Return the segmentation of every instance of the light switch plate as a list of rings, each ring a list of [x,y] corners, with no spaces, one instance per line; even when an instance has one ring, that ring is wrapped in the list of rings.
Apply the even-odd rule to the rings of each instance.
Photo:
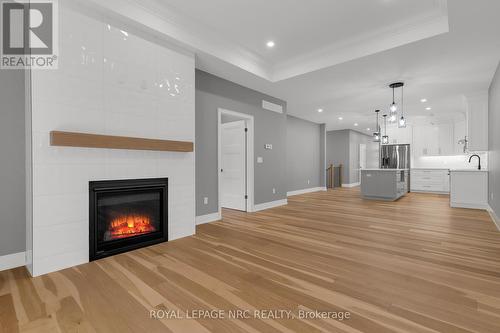
[[[263,157],[257,157],[257,163],[261,164],[262,162],[263,164]]]
[[[268,150],[272,150],[273,148],[272,144],[265,144],[265,149]]]

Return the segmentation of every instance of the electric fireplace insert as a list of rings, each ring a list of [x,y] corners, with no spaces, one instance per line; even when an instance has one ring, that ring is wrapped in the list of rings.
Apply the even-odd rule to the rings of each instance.
[[[153,179],[119,180],[113,181],[94,181],[89,183],[89,257],[90,261],[163,242],[168,241],[168,178],[163,178]]]

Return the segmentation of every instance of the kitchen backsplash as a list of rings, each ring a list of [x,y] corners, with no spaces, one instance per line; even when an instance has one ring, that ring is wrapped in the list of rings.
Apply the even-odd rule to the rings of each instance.
[[[481,158],[481,165],[482,169],[487,169],[488,165],[488,154],[485,152],[478,153],[471,153],[467,155],[439,156],[425,156],[419,157],[414,159],[412,167],[415,168],[435,168],[458,169],[473,169],[477,168],[478,162],[477,158],[473,158],[472,162],[469,164],[469,157],[474,154],[478,154]]]

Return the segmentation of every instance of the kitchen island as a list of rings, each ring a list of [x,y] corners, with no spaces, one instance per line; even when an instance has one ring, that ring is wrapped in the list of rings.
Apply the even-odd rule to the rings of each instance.
[[[409,169],[361,169],[361,189],[362,197],[366,199],[392,201],[394,201],[405,195],[408,191],[408,181]]]

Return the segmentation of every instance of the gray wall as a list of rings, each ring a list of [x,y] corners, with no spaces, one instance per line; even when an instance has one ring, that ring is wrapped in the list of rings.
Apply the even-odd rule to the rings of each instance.
[[[254,116],[255,134],[254,142],[255,158],[255,204],[263,203],[285,199],[287,190],[286,181],[286,112],[282,114],[262,109],[262,99],[281,105],[286,109],[286,102],[244,87],[202,71],[196,70],[196,77],[196,215],[199,216],[218,212],[218,191],[217,140],[217,115],[218,107]],[[258,156],[263,157],[264,163],[257,165],[256,160]],[[264,149],[265,144],[273,144],[273,150]],[[203,198],[208,196],[208,205],[204,205]],[[274,187],[277,193],[271,192]]]
[[[293,191],[317,187],[324,186],[323,174],[324,164],[324,149],[324,145],[321,141],[325,139],[322,133],[324,126],[288,115],[287,120],[287,153],[286,157],[287,161],[286,175],[287,181],[287,191]]]
[[[348,182],[350,178],[349,165],[350,165],[349,158],[350,148],[349,144],[350,138],[350,130],[338,130],[336,131],[328,131],[326,137],[326,153],[327,165],[334,164],[336,167],[340,164],[344,165],[342,177],[344,183]]]
[[[489,198],[489,205],[495,212],[497,216],[500,216],[500,130],[499,132],[500,124],[500,65],[499,65],[489,90],[489,150],[490,148],[488,159],[489,171],[489,189],[490,193]]]
[[[25,251],[25,232],[26,228],[25,209],[25,106],[25,86],[24,71],[18,70],[1,70],[0,77],[0,189],[0,256],[21,252]]]
[[[329,131],[327,134],[326,147],[327,165],[332,163],[337,166],[343,163],[343,183],[348,184],[359,183],[359,173],[357,169],[359,169],[359,144],[366,144],[367,148],[367,168],[378,168],[378,144],[373,142],[372,137],[356,131],[346,129],[346,130]]]

